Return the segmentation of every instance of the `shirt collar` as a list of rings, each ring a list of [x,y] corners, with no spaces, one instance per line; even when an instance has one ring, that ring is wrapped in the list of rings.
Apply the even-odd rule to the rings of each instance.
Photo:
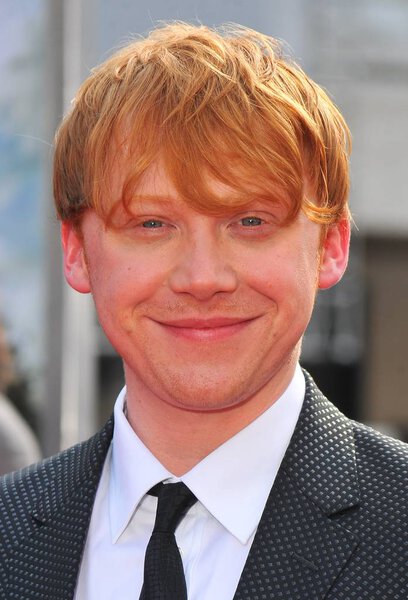
[[[212,515],[242,543],[246,543],[254,532],[259,522],[272,486],[298,420],[305,393],[305,381],[301,368],[297,366],[294,377],[286,390],[274,404],[246,427],[215,450],[181,478]]]
[[[298,364],[294,376],[286,390],[272,406],[246,427],[216,449],[180,478],[191,490],[208,511],[233,535],[244,545],[257,527],[274,481],[298,420],[305,393],[305,379]],[[142,498],[152,486],[159,482],[174,477],[145,446],[134,432],[123,413],[123,407],[126,389],[119,394],[114,410],[115,422],[112,455],[112,468],[109,489],[109,498],[112,541],[116,542],[127,525]]]
[[[112,542],[115,543],[123,532],[144,495],[157,483],[172,477],[171,473],[163,466],[138,437],[130,425],[123,411],[126,394],[126,387],[124,387],[117,398],[114,409],[114,430],[112,442],[112,451],[110,481],[109,486],[109,508]]]

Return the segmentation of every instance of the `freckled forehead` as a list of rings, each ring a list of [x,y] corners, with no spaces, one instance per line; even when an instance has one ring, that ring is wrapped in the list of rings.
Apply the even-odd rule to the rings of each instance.
[[[173,182],[167,173],[162,161],[157,161],[151,165],[141,178],[135,191],[136,195],[145,196],[156,196],[166,198],[177,198],[180,196]]]
[[[168,173],[165,167],[163,160],[158,160],[149,167],[149,168],[141,178],[135,191],[136,195],[145,196],[156,196],[160,198],[166,198],[179,199],[187,201],[189,200],[182,197]],[[214,196],[218,196],[221,200],[237,195],[236,191],[226,184],[213,178],[209,175],[207,180],[208,186]]]

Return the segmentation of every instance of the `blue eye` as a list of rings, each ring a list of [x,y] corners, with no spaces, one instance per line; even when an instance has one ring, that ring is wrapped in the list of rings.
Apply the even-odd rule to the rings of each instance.
[[[242,225],[248,227],[258,226],[262,225],[263,221],[262,219],[257,217],[250,216],[248,217],[242,218],[241,221]]]
[[[152,219],[148,219],[150,220],[145,221],[142,223],[142,227],[147,228],[158,228],[163,227],[163,222],[158,220]]]

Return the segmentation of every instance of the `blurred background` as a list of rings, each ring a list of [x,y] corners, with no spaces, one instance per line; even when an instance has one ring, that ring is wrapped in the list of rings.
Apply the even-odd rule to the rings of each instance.
[[[89,436],[104,422],[123,383],[121,363],[98,327],[90,297],[73,293],[62,280],[59,230],[53,211],[50,187],[53,134],[79,84],[94,66],[137,33],[145,33],[161,20],[178,19],[212,26],[235,21],[287,41],[293,56],[315,80],[327,89],[345,116],[353,135],[351,206],[355,222],[349,271],[340,285],[319,295],[317,310],[305,339],[302,361],[328,396],[349,415],[406,440],[408,436],[408,66],[408,3],[403,0],[110,0],[0,0],[0,337],[5,350],[0,352],[0,397],[7,405],[7,418],[0,413],[0,442],[8,434],[16,444],[21,437],[24,448],[18,467]],[[33,431],[36,441],[20,420],[20,414]]]

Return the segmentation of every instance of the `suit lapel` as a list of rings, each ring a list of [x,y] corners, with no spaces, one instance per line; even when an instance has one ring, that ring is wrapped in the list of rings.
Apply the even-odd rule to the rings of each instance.
[[[356,474],[352,425],[336,408],[323,397],[309,376],[305,373],[307,386],[304,405],[296,428],[268,500],[235,595],[233,600],[303,600],[307,598],[322,600],[348,561],[358,543],[354,534],[341,525],[341,515],[357,509],[359,498],[358,482]]]
[[[31,519],[22,538],[12,549],[8,557],[8,569],[7,598],[23,598],[27,600],[41,597],[50,600],[73,600],[83,551],[96,491],[105,457],[111,438],[113,424],[111,420],[101,432],[88,441],[59,455],[56,468],[39,500],[31,511]]]
[[[303,600],[307,598],[322,600],[347,563],[358,543],[356,536],[341,524],[341,514],[355,510],[358,504],[358,485],[356,476],[352,425],[318,391],[307,374],[307,387],[304,405],[298,423],[268,500],[235,595],[234,600]],[[44,478],[37,484],[43,488],[40,499],[32,509],[17,539],[7,557],[8,572],[5,597],[12,599],[46,598],[50,600],[69,600],[73,599],[96,490],[112,433],[113,424],[111,420],[102,431],[89,441],[65,452],[44,467]],[[15,504],[24,505],[24,489]],[[31,496],[32,488],[25,495]]]

